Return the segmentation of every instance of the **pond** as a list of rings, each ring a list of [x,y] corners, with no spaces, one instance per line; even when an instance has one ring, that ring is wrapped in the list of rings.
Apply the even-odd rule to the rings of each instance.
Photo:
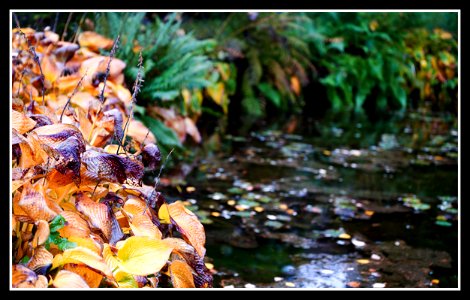
[[[321,120],[308,120],[297,126],[276,125],[242,135],[224,135],[222,149],[200,159],[195,167],[183,181],[175,181],[163,188],[169,202],[180,199],[199,216],[205,227],[207,238],[207,264],[214,274],[214,287],[350,288],[359,287],[373,288],[412,287],[457,287],[458,277],[458,136],[456,119],[448,116],[412,112],[405,114],[396,114],[379,121],[371,121],[365,117],[332,114]]]

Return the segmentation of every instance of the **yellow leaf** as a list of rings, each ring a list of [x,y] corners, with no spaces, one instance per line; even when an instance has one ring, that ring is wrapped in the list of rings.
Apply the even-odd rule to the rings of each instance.
[[[71,242],[75,243],[78,247],[82,247],[87,248],[99,255],[101,255],[101,247],[96,241],[89,237],[81,237],[73,235],[68,237],[68,241]]]
[[[170,217],[168,206],[165,202],[164,204],[162,204],[158,212],[158,216],[161,223],[164,224],[171,224]]]
[[[174,260],[176,261],[171,262],[169,269],[170,271],[172,285],[176,288],[195,288],[193,276],[191,267],[183,261],[179,260]]]
[[[12,110],[11,113],[11,125],[13,129],[17,130],[19,134],[23,134],[33,129],[37,122],[33,120],[25,115],[25,114]]]
[[[141,236],[134,236],[127,239],[118,251],[119,265],[122,270],[135,275],[146,275],[158,272],[166,263],[173,248],[160,240],[153,238]]]
[[[66,250],[61,254],[56,255],[54,258],[52,269],[59,267],[68,263],[78,263],[84,264],[96,270],[101,272],[107,276],[112,277],[112,273],[108,266],[102,257],[93,251],[87,248],[83,247],[78,247]]]
[[[112,250],[110,245],[108,244],[104,244],[103,247],[103,257],[107,265],[110,270],[114,270],[119,267],[119,262]]]
[[[107,49],[112,47],[113,45],[113,40],[104,37],[95,32],[90,31],[87,31],[80,33],[78,37],[78,41],[81,47],[86,47],[93,51],[94,51],[98,52],[100,48],[101,49]]]
[[[88,284],[86,282],[82,277],[75,273],[70,271],[64,270],[60,270],[57,274],[54,280],[53,281],[53,286],[56,288],[89,288]]]
[[[204,257],[206,249],[204,248],[205,240],[205,232],[203,226],[198,219],[196,215],[189,210],[185,208],[181,201],[176,201],[168,206],[170,216],[179,226],[184,237],[196,250],[198,254],[202,257]]]

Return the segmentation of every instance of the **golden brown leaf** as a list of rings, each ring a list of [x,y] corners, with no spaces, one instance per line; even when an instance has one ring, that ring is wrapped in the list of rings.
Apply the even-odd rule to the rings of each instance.
[[[48,280],[46,276],[42,275],[38,275],[38,278],[35,284],[35,288],[47,288],[48,286]]]
[[[19,134],[23,134],[28,132],[34,128],[37,122],[33,120],[25,115],[25,114],[12,110],[11,113],[11,124],[12,128],[16,130]]]
[[[145,140],[145,143],[156,143],[156,139],[153,133],[141,122],[137,120],[131,120],[128,127],[127,132],[127,136],[128,136],[142,144]]]
[[[76,288],[74,289],[83,288],[89,288],[88,284],[86,282],[82,277],[75,273],[70,271],[64,270],[60,270],[57,274],[53,281],[52,285],[56,288]]]
[[[204,248],[205,240],[205,232],[203,226],[198,219],[196,215],[187,209],[185,207],[181,201],[178,201],[168,205],[169,212],[171,217],[176,223],[181,230],[182,234],[185,238],[196,250],[201,257],[204,257],[206,249]]]
[[[98,242],[93,239],[89,237],[87,237],[70,236],[67,241],[75,243],[78,247],[82,247],[87,248],[91,250],[99,255],[101,255],[101,246]]]
[[[88,237],[91,232],[87,222],[77,213],[72,211],[62,211],[61,214],[67,222],[65,226],[58,231],[62,237],[68,238],[73,236],[80,237]]]
[[[172,261],[169,268],[171,277],[171,282],[175,288],[195,288],[193,275],[191,267],[183,261],[179,260],[174,260],[176,261]]]
[[[155,224],[154,225],[151,219],[150,219],[148,215],[147,215],[138,214],[133,217],[131,224],[130,222],[130,227],[135,237],[136,236],[145,236],[152,237],[157,239],[161,239],[162,238],[162,234]]]

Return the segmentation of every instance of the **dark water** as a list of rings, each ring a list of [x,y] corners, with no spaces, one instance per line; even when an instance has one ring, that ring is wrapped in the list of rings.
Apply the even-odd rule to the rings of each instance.
[[[384,121],[372,122],[363,117],[334,115],[308,125],[280,125],[239,136],[226,135],[219,150],[207,154],[183,182],[167,188],[166,193],[170,201],[179,199],[185,201],[189,208],[199,215],[206,228],[208,262],[213,263],[215,287],[378,287],[457,287],[458,245],[458,200],[457,132],[456,120],[450,117],[410,113],[406,115],[391,115]]]

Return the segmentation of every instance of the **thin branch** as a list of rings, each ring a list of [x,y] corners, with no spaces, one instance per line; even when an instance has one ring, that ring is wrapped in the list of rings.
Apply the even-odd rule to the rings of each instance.
[[[42,85],[42,104],[44,107],[45,103],[45,98],[44,100],[45,94],[45,82],[44,80],[45,78],[39,58],[35,50],[35,47],[31,45],[31,44],[25,33],[21,30],[19,23],[17,18],[16,17],[17,27],[18,31],[19,29],[20,36],[21,34],[26,41],[29,49],[30,50],[28,50],[33,57],[34,62],[35,61],[39,68],[40,72],[40,77]]]
[[[84,78],[86,77],[88,69],[85,72],[85,73],[78,82],[71,95],[68,99],[64,107],[60,117],[60,123],[62,123],[62,121],[63,115],[73,96],[77,93],[78,89],[81,85],[83,81]]]
[[[64,27],[64,30],[61,37],[61,41],[63,41],[67,31],[68,26],[71,20],[73,13],[74,12],[70,12],[67,19],[66,23]]]
[[[80,20],[76,31],[72,43],[76,43],[77,39],[81,29],[81,27],[85,19],[85,17],[87,13],[86,11],[82,16]]]
[[[118,47],[120,36],[121,35],[118,35],[114,43],[109,56],[109,60],[107,66],[104,79],[103,82],[103,88],[100,94],[99,99],[102,104],[104,103],[104,94],[108,77],[109,77],[110,70],[110,66],[113,59],[115,55],[115,53],[119,46]]]
[[[21,75],[19,82],[20,83],[18,87],[17,93],[16,94],[16,98],[18,98],[23,84],[23,77],[27,70],[26,68],[22,70]]]
[[[143,69],[143,60],[142,53],[141,51],[139,55],[138,70],[137,75],[133,87],[133,93],[131,98],[132,104],[131,110],[128,119],[127,117],[126,123],[123,129],[123,136],[121,140],[125,142],[126,131],[128,127],[130,121],[133,116],[133,113],[136,101],[136,97],[142,86],[143,78],[142,79]],[[117,154],[119,151],[121,146],[121,142],[120,142],[117,150]]]
[[[59,15],[61,13],[57,12],[55,17],[54,26],[53,24],[52,32],[56,33],[54,32],[56,32],[56,28],[58,23]]]

